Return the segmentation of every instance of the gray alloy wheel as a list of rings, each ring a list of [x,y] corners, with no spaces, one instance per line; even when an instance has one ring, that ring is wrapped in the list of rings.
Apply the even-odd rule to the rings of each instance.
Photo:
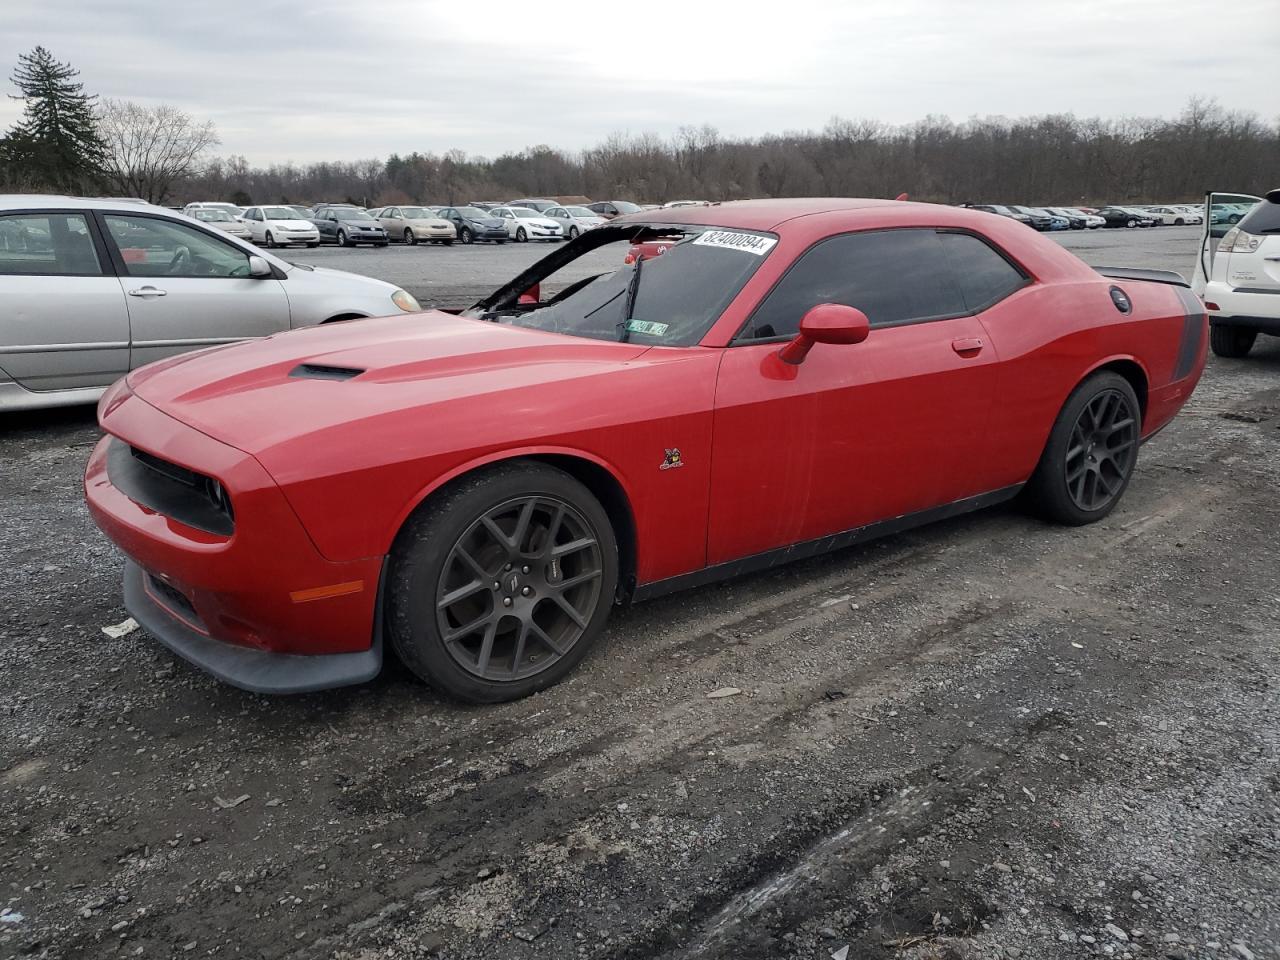
[[[470,245],[473,241],[473,235],[471,230],[464,226],[459,232],[459,240],[465,245]]]
[[[340,228],[337,232],[337,244],[342,247],[346,247],[351,245],[348,239],[348,237],[345,231]]]
[[[405,228],[403,239],[406,245],[416,245],[417,241],[415,236],[411,228]]]
[[[523,227],[518,227],[515,237],[516,241],[522,243],[527,241],[527,233]]]
[[[1074,503],[1082,511],[1095,512],[1109,505],[1122,491],[1132,470],[1138,442],[1140,414],[1132,405],[1131,397],[1119,389],[1110,389],[1097,393],[1082,409],[1072,429],[1071,438],[1064,460],[1064,471],[1067,488]]]
[[[272,233],[268,230],[265,235],[265,246],[268,248],[274,248],[276,245]]]
[[[578,229],[575,224],[574,226],[571,226],[568,235],[570,240],[576,239],[580,233]]]
[[[1126,222],[1125,226],[1128,228],[1132,228],[1137,226],[1137,222],[1134,218],[1129,218]]]

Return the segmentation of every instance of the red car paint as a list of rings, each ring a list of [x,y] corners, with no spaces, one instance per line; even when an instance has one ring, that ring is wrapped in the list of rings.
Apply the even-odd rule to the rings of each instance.
[[[133,373],[103,396],[98,413],[105,436],[90,458],[86,497],[94,519],[130,558],[184,596],[211,638],[275,651],[329,653],[370,649],[381,567],[405,518],[444,483],[491,462],[528,456],[571,459],[604,472],[616,482],[634,524],[634,556],[625,564],[640,592],[726,562],[1009,487],[1028,480],[1066,397],[1092,370],[1124,363],[1145,382],[1144,439],[1167,424],[1190,395],[1204,365],[1208,329],[1171,285],[1102,277],[1057,244],[1006,218],[959,208],[892,201],[807,199],[663,210],[659,221],[773,232],[777,244],[695,347],[667,347],[595,341],[433,312],[313,328],[157,362]],[[876,329],[859,345],[817,344],[799,364],[784,362],[777,341],[728,346],[750,313],[797,258],[820,239],[852,231],[913,226],[955,228],[984,235],[1028,272],[1032,282],[979,315]],[[105,466],[112,438],[220,481],[235,507],[235,532],[223,537],[196,530],[131,500],[112,483]],[[289,377],[302,363],[367,370],[349,382]],[[1180,348],[1194,336],[1191,372],[1175,378]],[[1114,285],[1128,293],[1132,312],[1121,315],[1109,296]],[[680,450],[681,469],[660,469],[671,449]],[[614,222],[650,222],[649,212]]]
[[[624,264],[632,264],[638,259],[648,260],[661,255],[679,238],[661,238],[654,240],[648,240],[638,243],[632,244],[623,260]]]

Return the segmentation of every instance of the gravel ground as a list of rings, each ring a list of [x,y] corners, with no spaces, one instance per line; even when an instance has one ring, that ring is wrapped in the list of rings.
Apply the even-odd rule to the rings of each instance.
[[[90,410],[10,417],[0,432],[0,956],[344,958],[798,958],[824,960],[847,946],[847,958],[1280,958],[1280,594],[1274,578],[1280,553],[1280,343],[1268,341],[1246,362],[1213,361],[1186,411],[1144,449],[1126,498],[1107,521],[1079,530],[1047,526],[1011,508],[983,512],[814,560],[620,611],[599,648],[567,683],[519,703],[476,709],[442,701],[393,664],[370,685],[278,700],[236,691],[186,667],[140,631],[114,639],[100,629],[126,619],[119,598],[120,560],[86,516],[78,480],[96,432]],[[1092,260],[1186,269],[1194,241],[1170,229],[1066,237]],[[531,256],[509,245],[498,251],[380,251],[386,257]]]
[[[393,245],[381,249],[370,247],[350,249],[327,246],[309,250],[278,251],[284,258],[359,273],[392,282],[408,290],[426,306],[468,306],[559,245],[544,243],[477,244],[470,246]],[[1049,235],[1093,265],[1143,267],[1173,270],[1190,279],[1201,228],[1169,226],[1143,229],[1102,229],[1061,232]],[[614,249],[602,249],[571,264],[558,279],[565,283],[618,266],[619,255]]]

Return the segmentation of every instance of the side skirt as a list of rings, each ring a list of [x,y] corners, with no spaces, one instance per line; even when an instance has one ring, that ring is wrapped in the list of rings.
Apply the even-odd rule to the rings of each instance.
[[[805,559],[985,508],[1010,500],[1022,489],[1023,483],[902,516],[877,522],[828,536],[768,551],[662,580],[640,585],[635,590],[631,600],[641,601]]]

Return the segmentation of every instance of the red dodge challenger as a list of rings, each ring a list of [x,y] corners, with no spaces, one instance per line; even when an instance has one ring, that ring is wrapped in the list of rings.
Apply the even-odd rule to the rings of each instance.
[[[175,652],[228,682],[258,692],[299,692],[361,682],[378,672],[387,642],[416,674],[451,696],[481,703],[517,698],[564,678],[601,634],[612,606],[819,553],[1024,495],[1046,517],[1072,525],[1096,521],[1112,510],[1132,475],[1140,444],[1168,423],[1192,393],[1206,358],[1205,309],[1175,273],[1093,269],[1052,241],[1005,217],[945,206],[878,200],[806,199],[744,202],[633,214],[584,233],[460,315],[439,312],[335,324],[171,358],[135,371],[104,395],[98,413],[105,434],[86,469],[86,496],[95,521],[125,554],[124,604],[146,629]],[[620,264],[627,249],[662,237],[663,255]]]

